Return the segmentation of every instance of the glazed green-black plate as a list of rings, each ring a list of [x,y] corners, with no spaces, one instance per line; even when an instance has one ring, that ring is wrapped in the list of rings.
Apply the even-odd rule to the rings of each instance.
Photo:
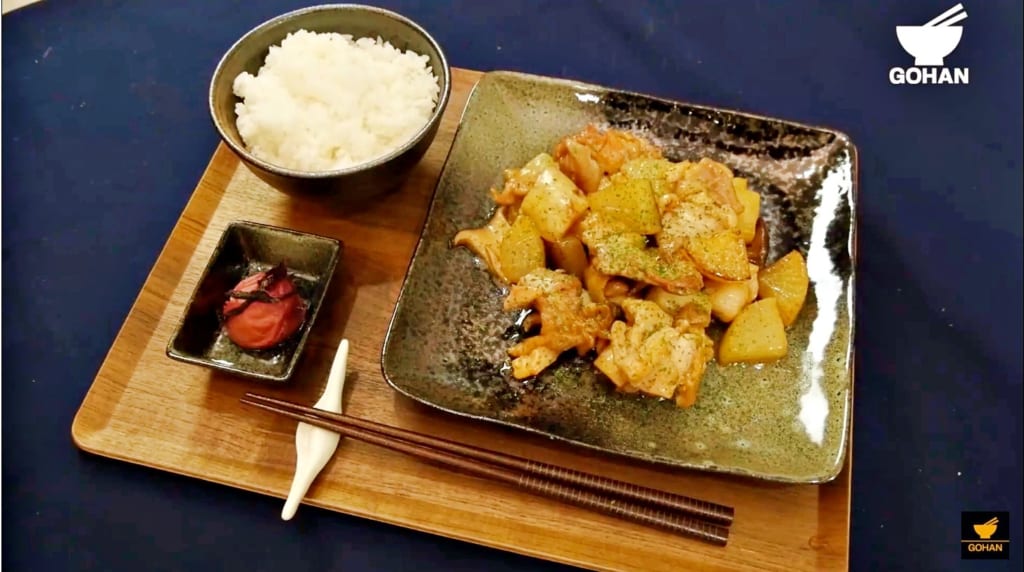
[[[573,82],[506,72],[485,74],[471,95],[440,179],[385,340],[381,364],[388,383],[403,395],[452,413],[518,427],[591,448],[646,461],[787,482],[822,483],[839,474],[847,451],[852,395],[856,186],[856,149],[845,135],[831,130],[725,110],[690,105]],[[589,360],[570,352],[536,379],[518,383],[508,375],[506,350],[515,342],[517,314],[501,312],[505,293],[468,249],[450,244],[459,229],[483,226],[496,208],[487,190],[502,183],[502,170],[519,166],[589,124],[637,131],[655,141],[672,161],[708,157],[726,164],[762,195],[762,214],[771,235],[769,263],[796,247],[806,256],[811,283],[807,303],[789,333],[789,356],[776,363],[750,366],[709,364],[695,406],[682,410],[672,402],[616,392]],[[717,342],[721,329],[708,332]]]
[[[328,286],[334,274],[343,246],[335,239],[252,222],[237,221],[229,224],[222,235],[166,348],[166,355],[173,359],[267,382],[284,383],[291,377],[301,356],[310,331],[318,314]],[[260,351],[246,351],[235,345],[223,330],[217,311],[226,300],[225,294],[244,277],[269,269],[281,263],[285,264],[300,295],[307,305],[306,319],[295,334],[277,346]]]

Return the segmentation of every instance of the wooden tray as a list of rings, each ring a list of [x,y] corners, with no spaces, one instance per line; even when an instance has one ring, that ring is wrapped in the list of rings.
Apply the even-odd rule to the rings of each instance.
[[[727,504],[737,508],[729,546],[720,548],[525,494],[509,487],[447,471],[392,452],[344,439],[307,498],[307,504],[595,570],[782,570],[847,569],[852,448],[841,476],[828,485],[785,485],[658,467],[591,453],[514,430],[456,418],[413,403],[392,391],[381,378],[381,344],[437,179],[468,96],[480,73],[455,69],[450,104],[433,146],[404,188],[377,205],[357,211],[326,211],[317,203],[281,195],[251,174],[225,146],[220,145],[159,257],[73,422],[74,443],[88,452],[282,498],[289,486],[294,459],[294,422],[239,405],[243,392],[253,390],[312,404],[323,388],[335,347],[343,336],[351,340],[345,412],[376,421]],[[246,219],[339,238],[345,242],[344,255],[291,386],[276,389],[166,358],[166,343],[219,237],[231,220]]]

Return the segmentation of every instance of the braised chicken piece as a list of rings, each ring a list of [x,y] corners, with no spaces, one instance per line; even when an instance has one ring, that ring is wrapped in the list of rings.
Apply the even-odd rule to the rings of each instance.
[[[715,203],[706,192],[699,192],[683,198],[673,192],[659,197],[659,205],[662,215],[662,227],[656,238],[659,249],[668,256],[675,256],[685,253],[687,240],[693,237],[713,234],[736,227],[736,214],[731,208]]]
[[[696,163],[685,161],[677,164],[665,174],[670,183],[675,183],[675,193],[682,197],[687,197],[692,194],[706,192],[717,204],[728,207],[737,214],[743,212],[743,207],[736,195],[733,183],[733,174],[727,166],[707,158],[703,158]]]
[[[656,236],[659,249],[666,258],[688,258],[703,277],[719,280],[742,281],[750,278],[748,249],[739,224],[743,206],[737,196],[731,171],[724,165],[705,159],[696,163],[688,162],[679,163],[666,170],[667,190],[658,197],[658,207],[661,213],[661,227]]]
[[[700,383],[707,365],[714,355],[712,342],[703,332],[675,327],[670,316],[654,302],[627,298],[622,307],[627,321],[617,321],[611,326],[610,343],[597,357],[595,364],[621,391],[630,392],[640,391],[646,394],[673,400],[681,407],[689,407],[695,403]]]
[[[510,229],[510,225],[505,216],[503,210],[499,209],[484,228],[465,229],[458,232],[453,239],[453,246],[464,246],[471,250],[475,255],[482,259],[491,271],[501,280],[506,280],[499,263],[500,246],[503,239]]]
[[[563,272],[546,269],[538,269],[523,277],[517,284],[512,286],[504,304],[504,311],[520,310],[531,308],[540,316],[540,334],[526,339],[509,349],[509,355],[514,358],[511,363],[514,378],[521,379],[537,375],[557,359],[565,351],[575,348],[581,355],[594,348],[598,338],[606,338],[613,318],[611,308],[605,304],[594,303],[584,291],[579,278]]]
[[[591,125],[579,134],[565,138],[556,147],[553,154],[563,172],[569,176],[587,195],[596,191],[603,177],[618,172],[626,162],[639,158],[662,158],[661,151],[649,142],[625,131],[611,130],[602,131]]]

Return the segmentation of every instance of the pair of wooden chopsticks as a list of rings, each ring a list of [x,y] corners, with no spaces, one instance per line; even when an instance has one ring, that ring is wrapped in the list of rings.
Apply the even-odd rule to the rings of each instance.
[[[718,545],[725,545],[735,512],[731,507],[639,486],[591,474],[486,450],[345,415],[333,413],[257,394],[247,393],[241,402],[352,438],[455,468],[476,476],[488,478],[516,486],[533,493],[614,516],[671,531]]]

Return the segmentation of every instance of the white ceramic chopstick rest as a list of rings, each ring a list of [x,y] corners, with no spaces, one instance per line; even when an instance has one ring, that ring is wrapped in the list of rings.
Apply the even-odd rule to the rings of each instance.
[[[296,431],[296,464],[295,473],[288,497],[281,513],[282,520],[288,521],[292,518],[313,481],[336,451],[340,438],[340,434],[301,422],[299,422]],[[318,409],[335,413],[342,413],[342,397],[347,365],[349,342],[344,338],[340,343],[335,356],[323,394],[314,407]]]

